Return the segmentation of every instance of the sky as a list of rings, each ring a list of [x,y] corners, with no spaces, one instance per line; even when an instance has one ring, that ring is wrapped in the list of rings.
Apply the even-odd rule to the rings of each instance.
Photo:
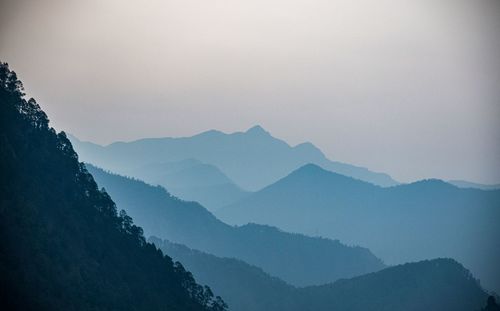
[[[66,131],[82,139],[104,144],[119,140],[126,141],[145,137],[188,136],[213,128],[226,132],[243,131],[257,124],[293,145],[306,141],[314,143],[331,159],[367,167],[375,171],[386,172],[399,181],[406,182],[425,178],[460,179],[483,183],[500,183],[500,19],[500,0],[160,0],[1,0],[0,5],[0,60],[9,63],[24,83],[27,93],[38,101],[56,129]]]

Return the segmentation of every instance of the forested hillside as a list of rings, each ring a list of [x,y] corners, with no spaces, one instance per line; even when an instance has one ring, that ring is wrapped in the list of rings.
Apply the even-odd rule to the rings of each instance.
[[[174,243],[154,237],[147,239],[159,248],[170,255],[175,260],[182,262],[184,266],[192,272],[197,282],[208,285],[215,291],[223,296],[225,301],[231,306],[231,310],[243,311],[288,310],[294,310],[296,305],[292,295],[295,291],[294,287],[277,278],[271,276],[258,267],[254,266],[235,258],[220,257],[189,248],[181,244]]]
[[[80,162],[64,132],[58,133],[50,127],[47,116],[34,99],[24,100],[23,85],[5,63],[0,63],[0,273],[0,303],[2,310],[205,310],[224,310],[224,303],[219,297],[215,298],[209,289],[196,284],[190,273],[145,241],[141,228],[134,225],[131,218],[121,211],[118,215],[114,202],[105,191],[99,190],[92,176]]]

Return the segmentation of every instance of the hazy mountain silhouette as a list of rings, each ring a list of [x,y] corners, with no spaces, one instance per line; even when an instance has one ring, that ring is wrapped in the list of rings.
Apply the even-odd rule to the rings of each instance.
[[[203,163],[194,159],[188,159],[177,162],[157,163],[148,164],[134,169],[125,171],[124,175],[133,176],[153,185],[157,184],[167,188],[170,193],[178,197],[188,201],[196,201],[202,204],[203,206],[212,211],[219,207],[235,202],[249,194],[240,188],[215,166]]]
[[[322,284],[342,278],[350,277],[378,270],[385,266],[366,248],[346,246],[335,240],[307,237],[302,235],[286,233],[272,227],[252,224],[239,227],[232,227],[220,221],[208,211],[196,202],[186,202],[173,197],[162,187],[154,187],[140,181],[109,173],[87,164],[88,169],[93,175],[99,185],[105,188],[114,199],[118,207],[127,211],[144,230],[146,235],[152,235],[219,256],[237,258],[259,267],[268,273],[295,285],[311,285]]]
[[[244,189],[252,191],[257,190],[274,182],[307,163],[314,163],[326,169],[383,186],[388,186],[398,184],[386,174],[372,172],[367,169],[343,163],[331,161],[317,148],[310,143],[305,143],[292,147],[285,142],[273,137],[260,126],[255,126],[247,131],[228,134],[213,130],[190,137],[176,138],[159,138],[143,139],[131,142],[116,142],[104,147],[90,143],[85,143],[73,140],[76,149],[83,160],[118,173],[123,173],[132,168],[137,168],[152,163],[179,161],[192,158],[197,159],[202,162],[216,166],[238,185]]]
[[[210,310],[219,311],[225,309],[222,300],[215,298],[209,289],[196,284],[190,273],[186,272],[182,266],[145,241],[141,231],[123,211],[118,215],[114,203],[106,192],[99,190],[92,177],[78,158],[64,132],[57,133],[49,125],[47,116],[33,98],[25,101],[21,82],[5,63],[0,63],[0,280],[0,304],[3,310]]]
[[[213,165],[204,163],[193,158],[189,158],[178,161],[166,162],[153,162],[137,166],[131,165],[116,165],[112,157],[101,157],[105,152],[103,147],[87,142],[83,142],[79,140],[74,136],[70,136],[71,141],[82,153],[89,163],[93,163],[110,169],[115,172],[123,175],[138,178],[153,185],[160,185],[169,189],[169,192],[182,199],[189,201],[195,201],[200,203],[209,210],[214,211],[218,208],[233,203],[246,196],[249,192],[242,189],[226,176],[220,169]]]
[[[277,278],[271,276],[259,268],[248,264],[246,262],[233,258],[223,258],[199,251],[191,249],[183,245],[159,239],[155,237],[152,237],[147,240],[154,244],[163,251],[170,254],[174,260],[182,262],[184,266],[192,272],[197,282],[208,285],[218,293],[222,295],[232,310],[244,311],[285,310],[295,310],[296,305],[293,299],[292,294],[296,288]]]
[[[452,257],[463,263],[491,289],[500,290],[500,244],[490,242],[497,241],[500,234],[500,191],[485,191],[474,189],[461,189],[439,180],[427,180],[405,185],[383,188],[338,174],[327,171],[315,165],[309,164],[293,172],[288,176],[235,204],[219,210],[216,215],[222,220],[232,224],[244,224],[250,222],[277,226],[287,231],[318,235],[337,238],[347,243],[366,246],[387,263],[394,264],[431,258],[444,257]]]
[[[478,310],[485,302],[487,296],[467,270],[455,261],[447,259],[440,259],[387,268],[378,272],[348,280],[340,280],[332,284],[302,288],[296,288],[276,278],[272,277],[260,269],[237,259],[216,257],[184,246],[155,238],[148,239],[175,259],[180,261],[191,271],[198,282],[208,285],[223,296],[232,310],[247,311],[273,311],[364,310]]]
[[[477,183],[461,180],[449,180],[447,182],[460,188],[472,188],[484,190],[499,190],[500,188],[500,184],[490,184],[492,185],[487,184],[483,184]]]
[[[358,277],[346,280],[340,280],[330,285],[309,287],[300,290],[299,296],[303,303],[300,310],[307,308],[311,310],[395,310],[415,311],[426,310],[477,310],[479,306],[483,304],[487,296],[470,273],[462,265],[451,259],[436,259],[400,265]]]

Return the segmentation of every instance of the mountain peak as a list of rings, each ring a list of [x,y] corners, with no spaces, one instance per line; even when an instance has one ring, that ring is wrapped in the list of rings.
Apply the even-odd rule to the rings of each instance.
[[[308,163],[303,165],[290,174],[290,175],[295,173],[306,174],[325,174],[330,175],[328,174],[337,175],[339,174],[332,172],[326,170],[320,166],[316,164],[312,163]]]
[[[287,176],[282,179],[283,180],[289,179],[290,180],[299,180],[304,181],[304,178],[308,180],[314,180],[331,177],[339,176],[339,174],[325,170],[325,169],[315,164],[311,163],[307,163],[293,171]]]
[[[295,172],[316,172],[314,173],[321,172],[328,172],[316,164],[310,163],[308,163],[298,168]]]
[[[264,135],[270,135],[263,127],[259,125],[256,125],[250,128],[245,132],[248,134],[252,134],[257,135],[255,134]]]
[[[409,184],[410,185],[415,185],[429,187],[456,187],[440,179],[432,178],[429,179],[425,179],[414,182]]]
[[[224,133],[218,130],[212,129],[205,131],[191,137],[215,137],[225,135]]]
[[[324,169],[324,168],[316,164],[309,163],[300,167],[281,180],[281,181],[286,180],[303,183],[313,182],[317,185],[321,183],[328,186],[334,185],[350,186],[354,185],[358,187],[367,187],[371,188],[376,186],[367,182]]]
[[[319,159],[323,159],[326,157],[325,156],[321,150],[311,143],[309,142],[305,142],[299,144],[294,147],[293,148],[303,156],[311,158]]]

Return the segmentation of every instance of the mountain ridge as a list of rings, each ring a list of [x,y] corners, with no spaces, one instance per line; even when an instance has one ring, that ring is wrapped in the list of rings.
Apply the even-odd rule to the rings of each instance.
[[[314,165],[306,165],[287,176],[237,202],[216,211],[216,216],[229,224],[240,225],[250,222],[276,226],[288,231],[340,239],[346,243],[366,246],[389,265],[438,257],[452,257],[463,263],[481,279],[491,289],[500,290],[500,272],[495,263],[500,257],[500,245],[485,243],[500,234],[500,230],[496,224],[500,216],[500,191],[496,190],[485,191],[476,189],[462,189],[441,180],[431,179],[390,187],[381,187],[328,171]]]
[[[254,191],[262,188],[285,176],[291,171],[307,163],[314,163],[326,169],[384,186],[399,184],[386,174],[374,172],[362,167],[329,160],[320,149],[308,142],[292,146],[280,139],[274,137],[260,126],[255,126],[244,132],[225,133],[214,130],[207,131],[193,136],[183,137],[144,138],[127,142],[116,142],[106,146],[92,147],[85,143],[80,144],[78,138],[74,140],[75,147],[82,155],[83,160],[111,170],[120,173],[124,171],[124,167],[137,167],[153,162],[177,161],[189,158],[195,158],[203,162],[217,167],[240,187],[245,190]]]
[[[386,266],[367,249],[357,246],[348,246],[337,240],[310,237],[298,234],[287,233],[271,226],[252,224],[236,227],[225,224],[196,202],[186,202],[172,196],[162,187],[154,187],[143,182],[107,172],[87,164],[87,169],[92,173],[98,184],[111,194],[119,207],[127,211],[144,230],[146,235],[152,235],[191,247],[217,256],[238,258],[263,269],[267,272],[292,284],[299,285],[321,284],[343,277],[348,277],[378,270]]]
[[[234,202],[250,194],[239,187],[221,171],[214,165],[204,163],[196,159],[191,158],[175,162],[152,163],[144,165],[138,168],[128,170],[122,173],[127,176],[133,176],[145,181],[150,184],[155,185],[160,185],[168,189],[174,195],[188,201],[196,201],[200,203],[209,210],[213,211],[217,208]]]
[[[260,269],[239,260],[219,257],[191,249],[183,245],[173,243],[152,237],[150,241],[176,259],[182,261],[200,283],[207,284],[224,295],[234,310],[249,311],[304,311],[313,310],[317,311],[346,310],[356,311],[369,310],[377,311],[422,310],[477,310],[486,299],[486,295],[472,275],[460,264],[454,260],[445,258],[435,259],[395,266],[350,279],[341,279],[329,284],[297,288],[270,276]],[[225,275],[225,278],[220,278],[219,275]]]
[[[153,245],[146,242],[142,231],[124,211],[117,213],[116,205],[107,193],[99,189],[92,176],[78,158],[64,132],[57,133],[49,124],[49,119],[34,99],[25,100],[22,84],[7,64],[0,62],[0,176],[0,299],[3,310],[162,310],[221,311],[227,309],[220,297],[214,297],[210,289],[197,284],[189,273],[180,264],[176,264]]]
[[[448,180],[447,182],[456,186],[460,188],[474,188],[484,190],[496,190],[500,189],[500,184],[484,184],[472,182],[464,180]]]

